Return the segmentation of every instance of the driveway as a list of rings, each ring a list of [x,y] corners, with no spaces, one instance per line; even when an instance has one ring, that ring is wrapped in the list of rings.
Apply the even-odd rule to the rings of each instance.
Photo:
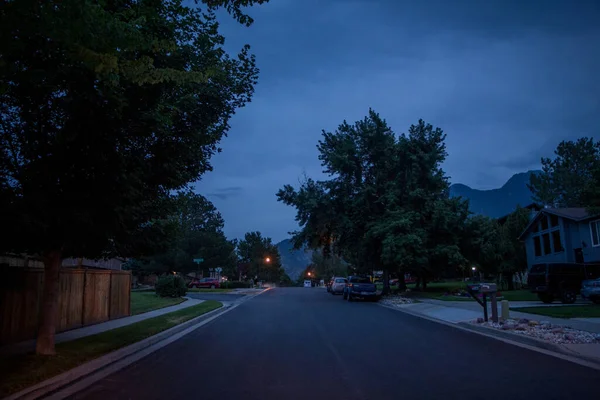
[[[593,398],[597,397],[600,372],[575,364],[379,306],[373,303],[347,302],[318,288],[276,288],[256,297],[200,328],[132,365],[100,381],[74,397],[78,399],[215,399],[273,400],[304,399],[379,400],[404,398],[419,399],[542,399]]]

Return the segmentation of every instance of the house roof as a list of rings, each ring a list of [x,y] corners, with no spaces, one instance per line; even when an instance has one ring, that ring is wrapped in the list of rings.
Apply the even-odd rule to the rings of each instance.
[[[538,211],[544,207],[536,203],[531,203],[521,208]],[[511,214],[515,212],[514,210],[510,213],[505,215],[498,218],[497,217],[497,221],[501,224],[503,224]]]
[[[528,233],[531,228],[539,219],[541,215],[546,215],[550,214],[554,215],[570,220],[578,222],[594,217],[594,215],[590,215],[585,208],[545,208],[540,210],[530,222],[524,230],[519,237],[519,240],[522,240],[524,236]]]

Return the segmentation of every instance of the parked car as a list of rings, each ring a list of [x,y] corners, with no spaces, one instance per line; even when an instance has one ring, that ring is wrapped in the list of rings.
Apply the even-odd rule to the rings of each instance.
[[[368,277],[354,276],[349,276],[348,281],[344,287],[343,296],[344,300],[352,301],[359,298],[367,299],[377,301],[379,298],[376,291],[376,285],[370,281]]]
[[[220,287],[220,283],[218,279],[216,278],[202,278],[200,279],[195,279],[191,281],[188,285],[188,287],[193,288],[209,288],[213,289],[218,288]]]
[[[303,286],[306,287],[310,287],[308,288],[312,287],[312,281],[310,280],[304,280]]]
[[[343,294],[345,288],[348,281],[346,278],[340,277],[336,277],[332,279],[331,283],[330,290],[329,290],[332,295],[339,294]]]
[[[594,304],[600,304],[600,279],[594,279],[592,280],[585,280],[582,282],[581,293],[582,298],[591,300]]]
[[[600,264],[553,263],[534,264],[528,273],[528,285],[531,292],[536,293],[541,301],[545,303],[552,303],[557,297],[565,304],[571,304],[575,302],[577,296],[580,292],[584,280],[600,278]]]

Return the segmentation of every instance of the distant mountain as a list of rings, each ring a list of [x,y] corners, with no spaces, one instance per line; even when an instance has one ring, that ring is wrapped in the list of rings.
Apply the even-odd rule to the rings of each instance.
[[[276,244],[279,251],[283,268],[289,277],[294,281],[300,276],[307,266],[311,264],[313,251],[308,249],[293,250],[293,245],[291,239],[286,239]]]
[[[513,175],[501,188],[488,190],[480,190],[474,189],[462,184],[453,184],[450,188],[450,196],[453,197],[461,196],[470,200],[470,209],[473,213],[484,215],[494,218],[498,218],[511,213],[515,209],[517,205],[526,206],[533,202],[531,193],[527,186],[530,180],[530,176],[540,172],[535,170]]]

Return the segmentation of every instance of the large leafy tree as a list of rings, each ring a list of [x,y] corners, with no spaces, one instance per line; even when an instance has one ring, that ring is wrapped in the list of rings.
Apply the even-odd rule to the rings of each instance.
[[[418,274],[424,282],[436,273],[441,265],[458,264],[462,261],[456,231],[468,214],[466,202],[448,197],[448,183],[441,166],[446,156],[443,132],[422,121],[410,127],[408,134],[397,137],[378,114],[371,110],[366,118],[351,125],[344,121],[334,133],[324,132],[318,147],[320,160],[329,179],[317,182],[308,178],[298,190],[289,185],[284,186],[277,194],[279,200],[298,209],[296,218],[301,228],[294,236],[296,247],[304,243],[312,247],[331,246],[360,272],[383,268],[385,274],[384,283],[388,283],[387,274],[389,270],[410,269]]]
[[[555,150],[555,158],[542,158],[542,172],[531,176],[529,186],[534,196],[534,200],[543,204],[558,207],[591,207],[600,205],[600,198],[598,191],[600,180],[600,142],[595,142],[593,138],[583,138],[573,141],[562,141]]]
[[[531,210],[519,206],[515,211],[508,215],[505,221],[499,226],[501,242],[500,245],[501,252],[500,263],[500,271],[507,282],[509,291],[514,289],[514,282],[513,278],[515,274],[521,274],[527,270],[527,258],[525,246],[523,242],[518,239],[520,235],[530,222],[531,218]]]
[[[251,20],[241,9],[264,0],[205,0],[198,9],[185,6],[181,0],[113,1],[67,0],[57,2],[13,1],[0,4],[0,36],[7,39],[0,44],[0,206],[3,224],[11,227],[11,236],[2,241],[3,250],[41,255],[45,264],[45,277],[37,344],[37,353],[53,354],[55,324],[58,308],[58,274],[62,258],[70,256],[97,258],[111,254],[129,255],[138,253],[140,238],[148,238],[147,227],[160,231],[154,221],[165,215],[165,202],[171,190],[181,188],[212,168],[208,160],[218,149],[217,144],[228,129],[231,115],[251,99],[258,72],[247,45],[232,59],[223,49],[224,37],[219,34],[215,11],[222,6],[243,24],[250,24]]]
[[[259,280],[274,282],[279,282],[284,273],[279,252],[276,245],[272,243],[271,238],[262,236],[261,232],[247,232],[243,239],[238,242],[237,250],[239,262],[246,266],[247,272],[252,278],[256,277]]]
[[[146,258],[146,270],[161,272],[175,271],[186,273],[194,271],[199,272],[205,272],[210,268],[220,267],[224,270],[231,270],[235,263],[235,243],[227,239],[223,232],[224,220],[212,203],[204,197],[190,191],[181,191],[173,199],[175,211],[168,219],[176,228],[167,250]],[[192,260],[196,258],[201,258],[205,260],[200,264],[195,264]]]

